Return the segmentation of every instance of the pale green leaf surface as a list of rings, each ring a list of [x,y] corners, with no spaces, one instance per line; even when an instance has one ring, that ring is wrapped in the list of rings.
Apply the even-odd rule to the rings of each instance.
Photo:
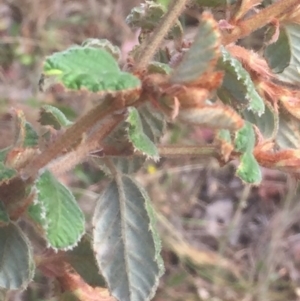
[[[78,242],[82,236],[85,230],[85,223],[84,216],[75,199],[71,192],[52,175],[49,171],[45,171],[39,178],[37,181],[36,186],[38,190],[38,200],[45,209],[45,217],[47,221],[47,227],[45,230],[44,228],[47,241],[50,246],[55,249],[65,249],[74,247]]]
[[[198,79],[202,75],[206,72],[213,68],[218,57],[219,53],[220,34],[217,27],[216,22],[212,19],[202,18],[199,25],[198,30],[193,43],[189,50],[185,54],[182,60],[176,68],[173,73],[170,80],[173,83],[188,83]]]
[[[0,227],[0,288],[3,288],[11,290],[22,288],[26,288],[28,284],[32,279],[34,275],[34,269],[35,269],[32,251],[29,240],[27,238],[16,224],[12,223],[4,227]]]
[[[252,124],[249,122],[245,122],[244,127],[238,131],[236,132],[235,141],[235,149],[240,152],[252,151],[255,145],[255,135]]]
[[[102,274],[105,278],[112,295],[119,300],[126,301],[146,301],[151,299],[157,288],[159,278],[162,274],[164,269],[160,255],[160,241],[155,226],[154,216],[149,199],[145,191],[135,182],[130,178],[126,176],[120,176],[117,181],[112,181],[102,194],[98,202],[93,220],[94,230],[94,249],[96,254],[96,258]]]
[[[139,113],[137,109],[133,107],[129,107],[128,110],[128,116],[126,120],[128,124],[128,137],[130,141],[133,145],[135,149],[141,152],[146,155],[146,156],[154,159],[158,159],[159,157],[158,151],[156,147],[156,146],[144,132],[142,122]]]
[[[112,55],[105,50],[93,47],[86,47],[74,46],[62,52],[57,52],[46,58],[44,65],[44,72],[46,76],[55,76],[57,80],[62,82],[67,88],[77,90],[84,88],[92,92],[117,91],[140,88],[141,84],[140,80],[136,77],[129,73],[122,72]]]
[[[248,110],[252,111],[259,116],[263,114],[265,110],[265,105],[263,100],[257,92],[249,74],[243,67],[241,63],[236,58],[232,57],[230,53],[223,47],[221,47],[222,52],[222,56],[218,64],[221,69],[225,71],[225,73],[222,86],[218,90],[218,95],[223,102],[226,103],[233,104],[242,108],[246,106]]]
[[[63,112],[62,112],[57,108],[53,106],[49,105],[43,105],[40,111],[40,115],[39,122],[43,125],[48,125],[53,126],[54,129],[58,130],[65,127],[69,126],[73,123],[71,121],[67,119]]]
[[[262,180],[262,175],[260,167],[253,154],[249,151],[246,151],[240,158],[240,163],[236,172],[237,176],[238,176],[246,183],[258,185]]]

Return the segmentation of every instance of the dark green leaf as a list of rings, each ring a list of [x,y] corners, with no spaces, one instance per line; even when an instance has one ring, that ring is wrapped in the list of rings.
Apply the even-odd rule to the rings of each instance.
[[[278,44],[276,43],[269,46],[274,48],[269,51],[272,56],[272,60],[277,62],[277,64],[274,63],[277,72],[281,71],[288,59],[288,65],[283,71],[283,72],[278,74],[278,78],[284,81],[292,83],[298,83],[300,80],[300,24],[285,24],[281,29],[281,35],[286,35],[286,38],[278,41]],[[266,56],[269,57],[269,61],[271,56]],[[279,63],[281,59],[281,63]],[[273,52],[270,51],[273,50]]]
[[[36,185],[38,192],[38,202],[36,205],[43,206],[36,212],[45,212],[45,218],[47,222],[45,232],[46,238],[50,246],[55,249],[66,249],[74,247],[79,241],[85,230],[85,223],[84,216],[71,192],[52,175],[49,171],[45,171],[38,179]],[[41,220],[41,216],[36,220],[37,224]],[[45,222],[40,226],[45,228]],[[30,218],[34,218],[33,213]]]
[[[73,123],[72,122],[68,120],[64,114],[57,108],[50,105],[43,105],[40,111],[40,115],[39,122],[43,125],[48,125],[52,126],[57,130],[71,125]]]
[[[3,149],[0,150],[0,162],[4,162],[6,158],[8,152],[10,151],[11,147],[10,146]]]
[[[105,278],[112,295],[119,300],[126,301],[146,301],[152,298],[158,285],[158,281],[163,272],[163,264],[160,255],[160,241],[155,226],[154,213],[147,195],[145,191],[135,182],[130,178],[126,176],[120,176],[109,185],[105,190],[98,201],[93,220],[94,230],[94,249],[96,254],[96,258],[102,274]]]
[[[248,72],[243,68],[241,63],[235,58],[222,46],[222,56],[219,62],[219,67],[225,71],[224,79],[221,88],[218,89],[218,95],[223,102],[225,103],[234,105],[242,109],[246,108],[252,111],[260,117],[265,111],[265,105],[263,100],[257,92],[250,76]]]
[[[4,227],[0,227],[0,288],[4,288],[10,290],[22,288],[26,288],[29,283],[32,279],[34,274],[34,269],[35,269],[32,251],[30,244],[27,238],[22,232],[18,226],[13,223],[11,223]]]
[[[66,261],[71,264],[71,265],[89,285],[96,287],[96,286],[103,287],[105,286],[105,282],[103,278],[99,273],[96,261],[94,256],[94,252],[92,248],[92,243],[91,238],[87,235],[85,235],[74,249],[70,251],[66,252]]]
[[[265,112],[260,116],[247,109],[243,111],[242,115],[243,114],[244,118],[253,124],[256,125],[265,139],[271,139],[275,137],[277,133],[278,129],[278,115],[269,103],[265,103]]]
[[[275,43],[268,45],[265,50],[264,55],[270,67],[273,71],[275,73],[280,73],[289,65],[291,58],[291,50],[289,42],[289,38],[285,29],[285,27],[281,27],[280,29],[280,33],[278,39]]]

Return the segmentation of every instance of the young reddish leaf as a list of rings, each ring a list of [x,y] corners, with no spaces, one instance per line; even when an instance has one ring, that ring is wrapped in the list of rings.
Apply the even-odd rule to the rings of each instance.
[[[300,120],[300,92],[294,94],[299,94],[297,95],[293,95],[292,93],[288,93],[291,95],[281,95],[283,96],[278,95],[279,97],[280,102],[285,109],[293,116]]]
[[[300,173],[300,152],[299,150],[295,150],[289,149],[276,152],[268,151],[264,151],[258,148],[257,150],[256,148],[254,153],[257,160],[260,164],[261,165],[268,168],[272,168],[280,170],[291,174],[295,174],[299,175]]]
[[[39,137],[38,135],[30,123],[26,121],[23,111],[19,110],[15,110],[16,118],[16,131],[15,142],[15,146],[20,147],[36,147],[38,144]]]
[[[218,105],[207,105],[209,106],[183,109],[179,110],[178,119],[184,122],[192,124],[197,125],[205,126],[218,129],[227,129],[231,131],[235,131],[240,129],[244,126],[244,121],[238,113],[228,106]]]
[[[220,34],[217,23],[214,18],[213,15],[207,12],[204,12],[201,18],[197,34],[194,41],[192,45],[172,74],[170,79],[171,83],[191,83],[194,81],[198,81],[206,73],[208,73],[213,70],[216,64],[220,54]]]
[[[234,148],[229,130],[227,130],[221,129],[223,130],[219,130],[215,138],[215,144],[216,142],[220,146],[222,157],[226,163],[227,161],[228,163],[231,154],[234,149]]]

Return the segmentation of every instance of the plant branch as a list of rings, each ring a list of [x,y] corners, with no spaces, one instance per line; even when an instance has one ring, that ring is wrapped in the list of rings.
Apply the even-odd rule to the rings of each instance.
[[[64,150],[69,149],[78,141],[87,130],[91,128],[100,120],[104,118],[120,107],[120,102],[116,99],[112,97],[107,97],[106,99],[83,116],[75,123],[51,145],[33,159],[21,172],[22,178],[27,179],[33,177],[35,177],[39,170],[44,167],[52,160],[58,157]]]
[[[239,22],[230,34],[224,34],[223,36],[222,43],[225,45],[232,43],[239,39],[244,37],[261,28],[272,21],[277,18],[284,13],[292,9],[299,4],[300,0],[280,0],[260,11],[256,14],[243,21]]]
[[[144,41],[138,53],[137,62],[135,67],[135,71],[144,70],[156,52],[158,48],[169,31],[176,21],[178,17],[184,9],[189,0],[175,0],[177,1],[172,1],[167,12],[162,19],[160,23],[149,38]]]
[[[48,167],[51,172],[57,176],[62,174],[70,170],[80,163],[83,162],[90,153],[100,148],[102,140],[110,133],[114,130],[117,125],[123,120],[124,116],[120,114],[121,115],[113,116],[109,121],[104,124],[98,129],[88,136],[87,140],[78,146],[76,150],[71,152],[64,156],[62,156],[50,163]]]
[[[208,157],[206,156],[218,158],[220,157],[220,153],[216,146],[212,145],[208,146],[207,145],[203,146],[179,146],[173,145],[175,146],[158,146],[159,155],[162,157],[181,157],[185,156],[192,157]]]

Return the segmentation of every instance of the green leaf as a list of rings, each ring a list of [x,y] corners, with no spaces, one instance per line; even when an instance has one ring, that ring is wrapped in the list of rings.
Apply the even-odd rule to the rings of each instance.
[[[166,7],[160,3],[156,3],[152,1],[146,1],[146,3],[143,3],[139,6],[132,9],[130,13],[126,18],[126,22],[130,27],[135,28],[141,28],[143,32],[151,32],[156,28],[158,23],[166,12]],[[166,39],[178,39],[182,38],[183,34],[183,29],[179,20],[176,20],[174,25],[169,32],[166,37]]]
[[[34,276],[34,269],[35,269],[32,251],[30,244],[27,238],[16,224],[11,223],[5,227],[0,227],[0,288],[3,288],[11,290],[22,288],[25,289]]]
[[[5,161],[7,155],[11,148],[11,146],[7,147],[3,149],[0,149],[0,163]]]
[[[238,176],[246,183],[258,185],[262,180],[262,175],[260,167],[253,154],[249,151],[246,151],[240,158],[240,163],[236,172],[237,176]]]
[[[91,239],[88,235],[84,235],[78,245],[72,250],[66,252],[66,260],[79,274],[85,281],[88,284],[94,287],[98,286],[103,287],[105,286],[105,282],[103,278],[99,273],[97,264],[95,259],[94,252],[92,248],[92,243]]]
[[[64,114],[57,108],[50,105],[43,105],[40,111],[40,115],[39,122],[43,125],[49,125],[53,127],[54,129],[58,130],[65,127],[72,125],[72,122],[68,120]]]
[[[121,56],[121,52],[119,48],[111,43],[109,40],[105,39],[103,39],[89,38],[82,43],[82,46],[87,47],[92,47],[102,49],[106,51],[111,54],[114,58],[114,59],[119,60]]]
[[[268,46],[266,50],[265,55],[270,65],[274,72],[282,72],[278,74],[278,78],[284,81],[292,83],[299,83],[300,79],[300,24],[286,24],[280,28],[280,33],[279,40],[275,43]]]
[[[259,116],[261,116],[265,111],[265,105],[263,100],[257,92],[250,76],[248,72],[243,68],[241,63],[236,58],[232,57],[230,53],[223,47],[221,47],[222,52],[222,56],[218,64],[221,69],[225,71],[225,73],[222,86],[218,90],[218,95],[223,102],[229,104],[234,105],[242,109],[246,108]]]
[[[225,6],[233,4],[237,1],[235,0],[193,0],[194,3],[202,8],[203,6],[206,7],[212,7]]]
[[[120,172],[126,174],[130,174],[135,173],[143,166],[146,159],[145,157],[139,157],[135,156],[130,158],[122,157],[110,157],[111,162],[113,163],[115,168]],[[111,172],[109,168],[108,168],[106,164],[106,160],[100,159],[102,158],[96,158],[96,157],[91,160],[107,175],[111,175]]]
[[[91,47],[86,47],[74,46],[64,51],[55,53],[48,57],[44,63],[44,72],[46,76],[53,76],[67,88],[75,90],[86,89],[92,92],[99,92],[118,91],[136,89],[140,89],[141,83],[139,79],[131,74],[121,71],[117,63],[111,54],[102,49]]]
[[[130,141],[133,145],[135,149],[141,152],[148,157],[152,158],[156,160],[159,159],[159,155],[156,146],[144,132],[142,122],[139,113],[137,109],[133,107],[129,107],[128,110],[128,116],[126,120],[129,125],[128,126],[128,137]]]
[[[182,60],[174,71],[171,77],[170,81],[173,83],[189,83],[198,79],[207,72],[212,70],[215,66],[220,53],[220,34],[217,23],[214,18],[210,13],[207,12],[202,14],[202,16],[196,36],[192,45],[188,51],[184,56]]]
[[[75,199],[71,192],[52,175],[49,171],[45,171],[38,179],[36,185],[38,192],[38,201],[37,205],[43,206],[40,211],[41,212],[45,211],[45,218],[47,222],[47,228],[45,229],[45,233],[49,246],[55,249],[64,249],[73,248],[79,241],[85,230],[85,223],[84,216]],[[44,222],[40,227],[45,227]],[[30,218],[34,218],[33,214]],[[36,220],[37,224],[40,220]]]
[[[168,75],[172,72],[172,68],[167,64],[155,61],[151,62],[150,62],[148,66],[148,73],[151,74],[156,73]]]
[[[134,300],[137,301],[146,301],[152,298],[158,286],[158,281],[164,270],[162,260],[160,256],[161,244],[155,226],[154,212],[151,207],[150,201],[146,193],[137,183],[127,176],[120,176],[109,185],[105,190],[98,201],[93,220],[94,230],[94,247],[96,258],[102,274],[106,280],[111,293],[115,297],[119,300],[126,301]]]
[[[240,152],[244,152],[248,151],[252,152],[252,151],[254,148],[256,140],[255,139],[255,135],[252,124],[246,121],[243,128],[236,132],[235,143],[235,149]]]
[[[144,132],[155,144],[159,142],[166,130],[166,118],[163,113],[154,109],[152,105],[148,102],[143,105],[139,107],[139,112]]]
[[[17,175],[17,171],[14,169],[7,167],[1,162],[0,163],[0,183],[12,178],[16,175]]]
[[[277,41],[274,43],[267,46],[264,52],[264,55],[268,63],[268,64],[274,73],[280,73],[289,65],[291,58],[291,50],[287,33],[284,26],[280,28],[280,33]],[[274,34],[273,31],[272,34]]]
[[[5,207],[2,202],[1,200],[0,202],[0,227],[6,226],[10,223],[10,219],[9,216],[6,211]]]
[[[278,129],[279,122],[278,119],[278,115],[273,108],[269,103],[265,103],[265,112],[260,116],[259,116],[251,111],[247,110],[247,109],[242,112],[244,118],[253,124],[256,125],[262,135],[265,139],[271,139],[275,137],[277,133]]]

